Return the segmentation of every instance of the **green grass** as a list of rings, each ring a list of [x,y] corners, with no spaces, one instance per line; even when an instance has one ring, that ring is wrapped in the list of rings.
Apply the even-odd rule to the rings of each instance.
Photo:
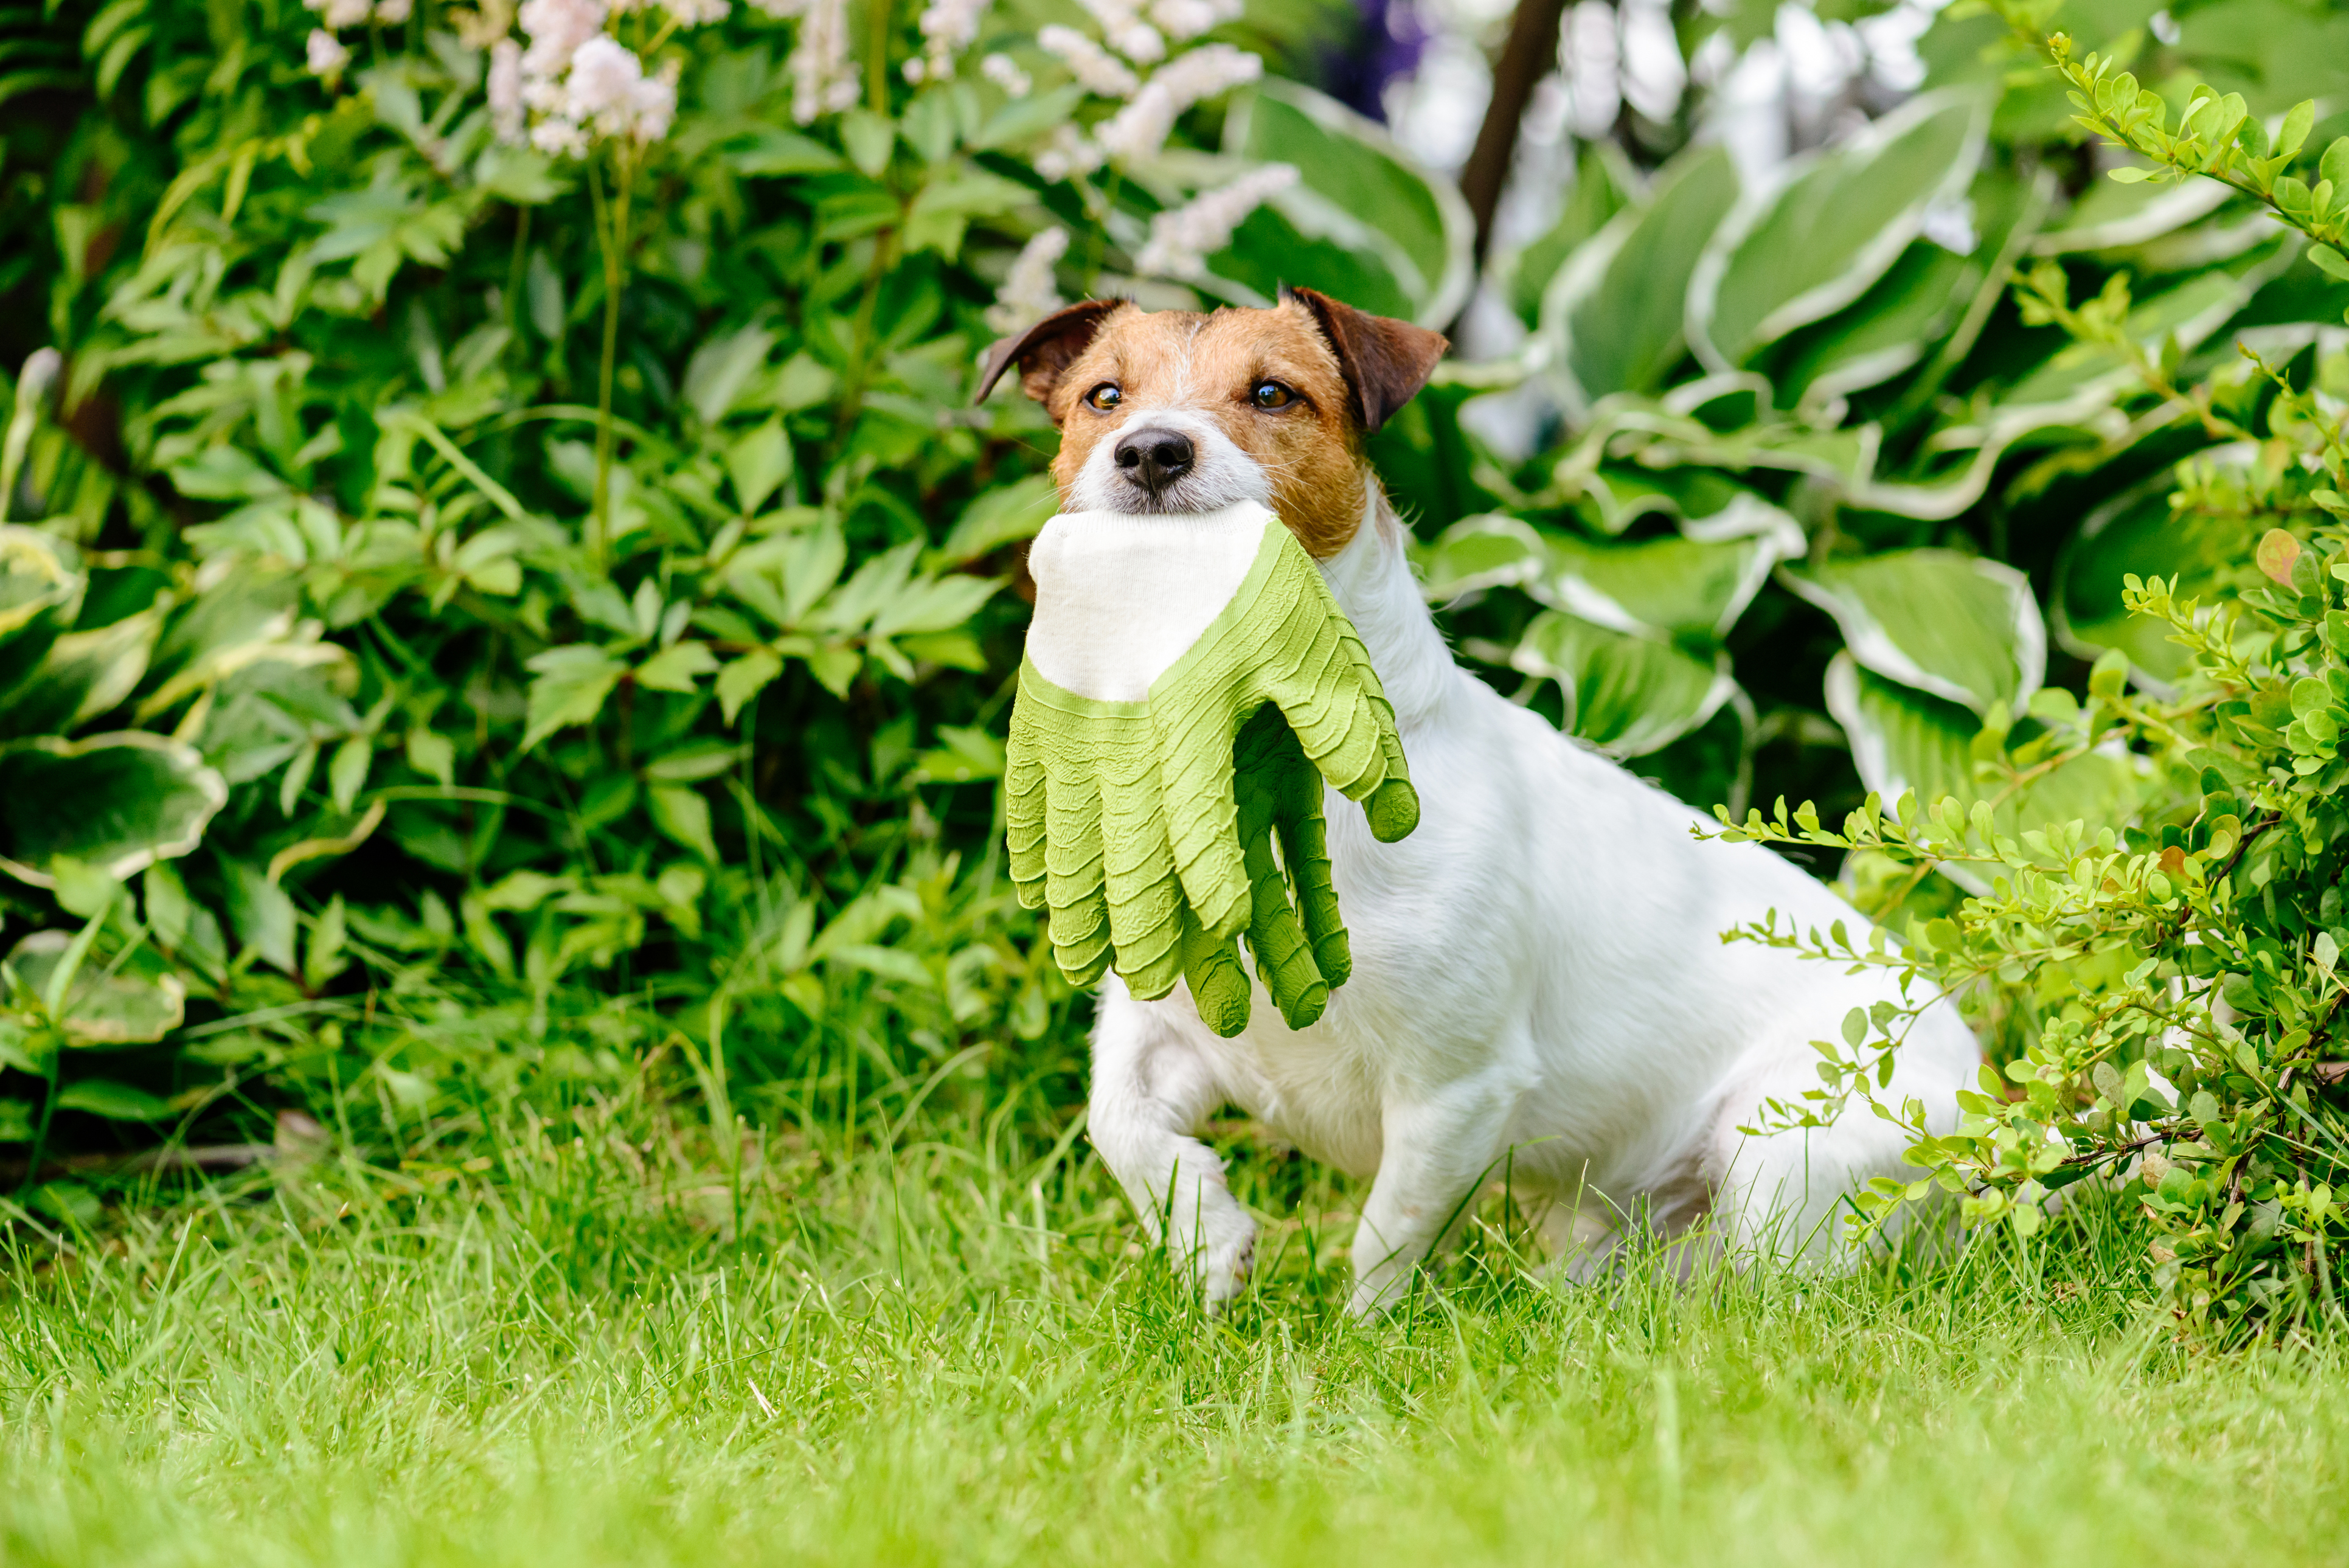
[[[1226,1323],[1206,1322],[1165,1276],[1085,1150],[1030,1146],[976,1099],[966,1116],[937,1108],[889,1154],[821,1134],[771,1137],[727,1171],[641,1107],[522,1127],[482,1171],[393,1175],[335,1162],[149,1202],[62,1253],[20,1228],[0,1313],[0,1551],[8,1563],[2129,1563],[2337,1561],[2349,1536],[2349,1411],[2339,1342],[2226,1353],[2180,1345],[2137,1288],[2123,1241],[2090,1215],[2032,1256],[1984,1245],[1951,1270],[1816,1282],[1750,1275],[1678,1289],[1645,1265],[1579,1291],[1530,1279],[1498,1233],[1484,1229],[1395,1319],[1364,1328],[1343,1319],[1345,1192],[1272,1151],[1246,1154],[1241,1185],[1270,1219],[1260,1293]]]

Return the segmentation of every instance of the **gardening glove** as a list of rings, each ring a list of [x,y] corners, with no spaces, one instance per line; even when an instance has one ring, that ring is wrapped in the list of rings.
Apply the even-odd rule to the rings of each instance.
[[[1073,983],[1089,985],[1111,966],[1144,999],[1163,995],[1186,977],[1204,1021],[1226,1037],[1246,1026],[1249,993],[1233,940],[1245,931],[1260,977],[1293,1028],[1314,1021],[1351,965],[1328,867],[1320,780],[1363,802],[1374,836],[1390,842],[1416,826],[1417,806],[1388,704],[1358,638],[1302,550],[1265,508],[1247,503],[1199,517],[1065,514],[1046,526],[1030,554],[1039,605],[1018,687],[1007,767],[1007,823],[1014,880],[1026,904],[1045,909],[1056,957]]]

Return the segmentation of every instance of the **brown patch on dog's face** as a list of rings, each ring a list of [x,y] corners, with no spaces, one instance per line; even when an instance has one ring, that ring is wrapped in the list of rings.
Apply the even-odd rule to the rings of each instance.
[[[1150,313],[1121,304],[1065,324],[1058,317],[992,355],[990,379],[1017,359],[1026,389],[1043,402],[1063,436],[1052,469],[1066,505],[1143,512],[1206,510],[1252,497],[1267,501],[1312,555],[1324,559],[1342,550],[1361,526],[1371,480],[1361,451],[1367,411],[1381,418],[1415,388],[1444,347],[1441,336],[1404,324],[1365,315],[1304,292],[1274,308]],[[1404,343],[1425,362],[1415,374],[1381,360],[1341,358],[1349,335],[1378,356],[1390,341]]]

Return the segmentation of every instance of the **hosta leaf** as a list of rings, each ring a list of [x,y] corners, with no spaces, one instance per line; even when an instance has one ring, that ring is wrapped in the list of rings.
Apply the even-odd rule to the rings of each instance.
[[[128,965],[117,970],[92,956],[78,967],[64,999],[62,1024],[69,1046],[112,1046],[154,1042],[179,1026],[184,1019],[185,986],[176,975],[159,968],[151,973]],[[74,938],[69,932],[55,930],[34,933],[17,944],[5,962],[21,985],[43,995]]]
[[[1738,198],[1738,176],[1729,153],[1716,145],[1686,151],[1661,173],[1649,201],[1623,211],[1569,259],[1543,297],[1542,329],[1576,398],[1586,406],[1611,393],[1651,391],[1659,387],[1684,352],[1685,293],[1697,259]]]
[[[2110,648],[2126,654],[2137,678],[2165,688],[2186,672],[2192,660],[2187,651],[2168,640],[2172,629],[2165,621],[2132,614],[2122,603],[2124,574],[2173,578],[2179,596],[2205,598],[2240,571],[2246,536],[2241,519],[2195,509],[2174,512],[2168,500],[2176,479],[2167,470],[2090,512],[2059,556],[2048,614],[2058,641],[2070,653],[2091,661]]]
[[[1944,550],[1920,548],[1783,570],[1791,589],[1834,616],[1854,657],[1875,673],[1982,713],[1999,702],[2014,710],[2040,684],[2044,673],[2046,632],[2027,579],[2013,567]]]
[[[1574,182],[1557,222],[1539,237],[1522,246],[1495,267],[1495,275],[1506,279],[1508,300],[1528,327],[1538,325],[1543,294],[1570,255],[1636,199],[1640,180],[1622,153],[1610,139],[1584,142],[1577,159]]]
[[[1615,755],[1628,758],[1652,751],[1702,726],[1735,691],[1725,653],[1704,657],[1665,641],[1625,634],[1553,609],[1538,615],[1509,654],[1509,664],[1522,673],[1557,681],[1567,697],[1567,730]]]
[[[2136,302],[2123,325],[2127,334],[2157,357],[2165,339],[2174,336],[2182,350],[2197,347],[2232,318],[2269,276],[2289,263],[2291,255],[2269,248],[2220,267],[2191,276],[2178,285]],[[1992,418],[2013,419],[2031,409],[2053,407],[2072,421],[2142,386],[2135,370],[2109,347],[2073,342],[2004,392]]]
[[[1495,586],[1520,586],[1542,573],[1549,556],[1544,531],[1520,519],[1501,514],[1484,514],[1463,519],[1447,529],[1420,554],[1423,594],[1433,603],[1443,603],[1463,594]]]
[[[1994,167],[1976,178],[1970,191],[1973,246],[1962,256],[1924,238],[1911,241],[1897,262],[1856,301],[1826,318],[1793,331],[1771,348],[1761,360],[1777,388],[1779,406],[1822,407],[1834,399],[1896,377],[1931,352],[1953,366],[1969,350],[2006,290],[2007,267],[2036,229],[2054,197],[2054,181],[2044,173],[2028,181]]]
[[[2103,251],[2140,245],[2209,215],[2228,200],[2230,190],[2216,180],[2189,180],[2176,183],[2119,183],[2107,180],[2093,181],[2064,214],[2033,240],[2029,250],[2037,256]]]
[[[57,638],[39,665],[0,695],[0,738],[66,731],[116,707],[129,696],[143,676],[162,624],[160,611],[148,611],[88,632],[69,633]]]
[[[1432,598],[1443,599],[1475,587],[1506,584],[1594,624],[1633,634],[1702,638],[1724,635],[1778,562],[1800,554],[1805,542],[1799,526],[1783,512],[1748,496],[1748,502],[1691,527],[1691,535],[1628,543],[1595,542],[1566,531],[1497,515],[1467,519],[1446,531],[1428,551],[1426,590]]]
[[[1458,313],[1474,284],[1472,218],[1455,187],[1423,171],[1392,141],[1382,128],[1319,93],[1294,82],[1268,77],[1252,92],[1238,96],[1226,119],[1224,151],[1251,163],[1281,162],[1299,169],[1300,181],[1243,222],[1229,247],[1209,259],[1210,271],[1270,298],[1281,282],[1318,288],[1362,309],[1443,328]]]
[[[1796,401],[1816,402],[1878,384],[1915,364],[1964,312],[1982,276],[1982,263],[1925,241],[1911,242],[1893,264],[1856,303],[1829,318],[1792,334],[1769,365],[1785,407]]]
[[[1537,599],[1600,624],[1622,630],[1699,638],[1725,636],[1778,562],[1801,555],[1806,542],[1800,527],[1783,511],[1757,500],[1689,527],[1689,535],[1632,543],[1599,543],[1564,534],[1552,541],[1548,570],[1527,588]]]
[[[69,543],[38,530],[19,525],[0,525],[0,645],[14,639],[36,624],[68,624],[83,596],[86,582],[77,552]]]
[[[212,819],[227,800],[227,783],[191,746],[146,732],[121,732],[72,741],[52,737],[17,743],[0,752],[0,870],[37,886],[55,886],[49,864],[62,856],[81,862],[117,879],[127,878],[156,861],[185,854],[196,847]]]
[[[1845,730],[1861,780],[1889,805],[1912,789],[1923,808],[1949,796],[1969,809],[1977,799],[1992,802],[1996,830],[2007,834],[2078,820],[2095,825],[2124,821],[2135,810],[2145,786],[2137,766],[2124,753],[2097,751],[2080,756],[2018,788],[2004,779],[1974,779],[1973,748],[1980,724],[1970,710],[1873,675],[1843,652],[1830,662],[1824,692],[1829,712]],[[1953,881],[1976,892],[1988,892],[1986,879],[1968,867],[1944,867]]]
[[[1987,105],[1974,93],[1926,95],[1817,158],[1717,233],[1691,284],[1689,302],[1690,337],[1698,356],[1717,371],[1744,364],[1763,346],[1857,300],[1899,257],[1935,202],[1957,198],[1971,179],[1983,143]]]

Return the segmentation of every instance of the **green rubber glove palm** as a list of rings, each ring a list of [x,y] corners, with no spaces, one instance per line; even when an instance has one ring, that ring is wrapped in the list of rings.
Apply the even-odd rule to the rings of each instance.
[[[1186,978],[1203,1019],[1220,1035],[1235,1035],[1247,1023],[1250,993],[1235,940],[1245,934],[1259,976],[1292,1028],[1312,1023],[1351,965],[1327,860],[1322,780],[1363,804],[1374,836],[1391,842],[1416,826],[1418,808],[1389,707],[1359,639],[1301,547],[1260,507],[1211,514],[1187,533],[1179,520],[1056,518],[1038,541],[1039,623],[1019,675],[1008,758],[1007,825],[1013,876],[1024,903],[1045,909],[1056,958],[1073,983],[1090,985],[1113,967],[1139,997],[1162,997]],[[1214,582],[1218,562],[1247,567],[1214,617],[1134,701],[1081,695],[1049,680],[1036,664],[1049,613],[1069,593],[1100,598],[1097,639],[1126,642],[1146,633],[1165,583]],[[1092,678],[1101,671],[1063,647],[1054,658]]]

